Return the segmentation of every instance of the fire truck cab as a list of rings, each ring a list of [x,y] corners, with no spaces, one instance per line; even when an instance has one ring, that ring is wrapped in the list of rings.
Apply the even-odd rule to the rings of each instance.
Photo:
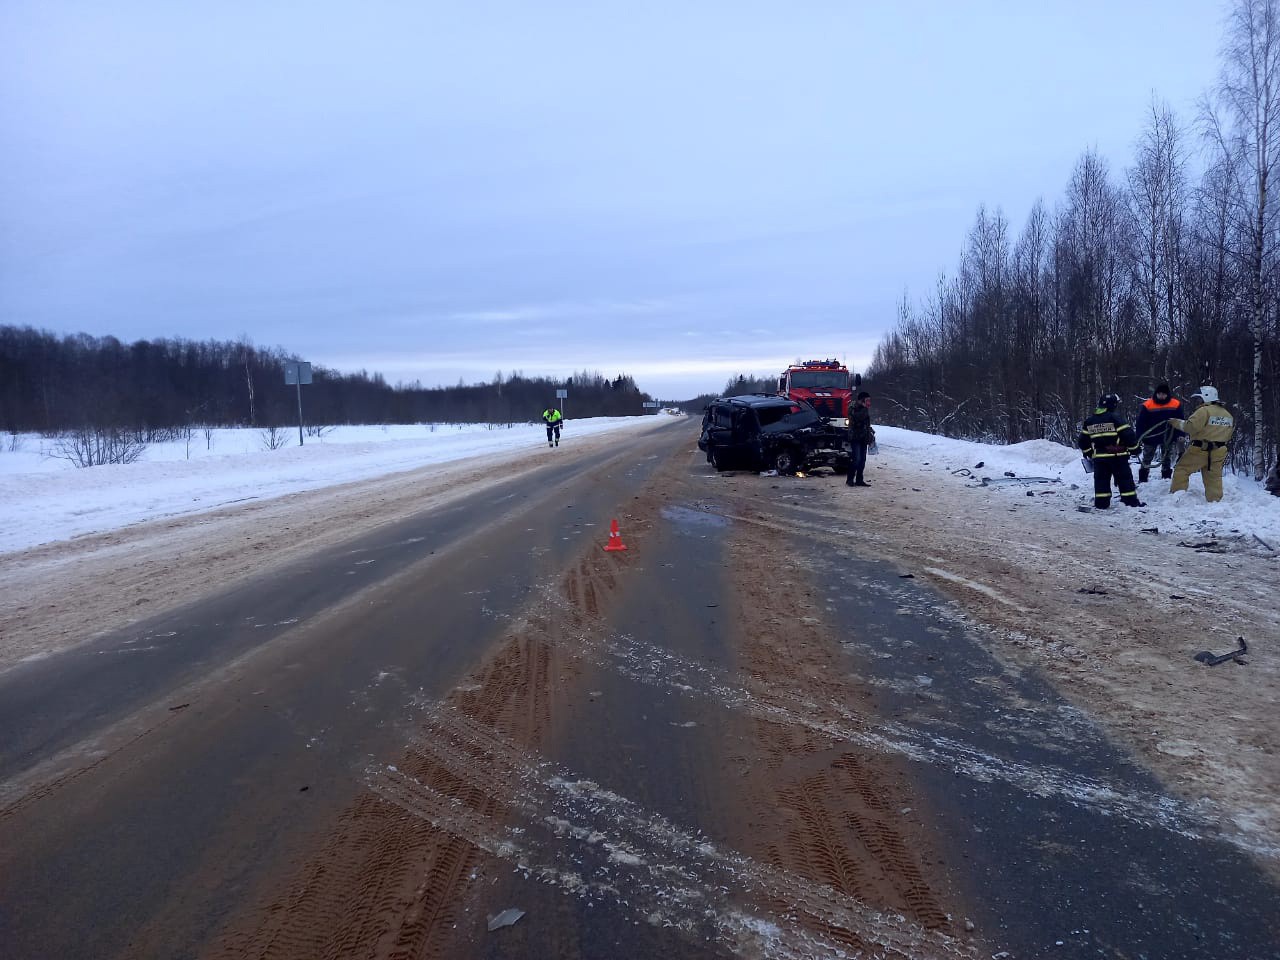
[[[779,377],[778,393],[790,399],[803,399],[813,406],[820,415],[827,418],[836,426],[847,427],[850,406],[855,382],[845,365],[834,359],[808,361],[789,366]]]

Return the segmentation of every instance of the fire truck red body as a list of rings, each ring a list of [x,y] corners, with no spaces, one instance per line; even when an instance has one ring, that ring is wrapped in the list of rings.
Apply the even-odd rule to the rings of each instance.
[[[778,393],[791,399],[803,399],[810,403],[820,414],[840,426],[848,426],[849,409],[853,394],[853,380],[846,366],[834,359],[808,361],[790,366],[779,377]]]

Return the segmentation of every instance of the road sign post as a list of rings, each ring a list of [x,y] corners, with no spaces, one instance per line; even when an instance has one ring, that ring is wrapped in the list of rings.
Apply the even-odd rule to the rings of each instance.
[[[312,384],[312,372],[310,362],[300,361],[289,361],[284,364],[286,385],[296,385],[299,423],[299,442],[300,446],[304,444],[302,403],[301,394],[301,384]]]
[[[564,401],[567,397],[567,389],[556,389],[556,397],[560,402],[560,411],[563,417],[564,405]]]

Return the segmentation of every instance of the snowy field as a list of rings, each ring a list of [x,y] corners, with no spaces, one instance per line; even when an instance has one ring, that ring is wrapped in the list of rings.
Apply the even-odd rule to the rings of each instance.
[[[545,448],[545,430],[539,423],[492,427],[484,425],[341,426],[298,446],[296,430],[286,431],[287,445],[269,451],[261,429],[219,429],[208,438],[198,430],[191,439],[150,445],[137,463],[79,468],[54,455],[54,442],[35,435],[18,436],[17,450],[0,450],[0,553],[107,531],[150,520],[209,511],[232,504],[369,479],[478,456],[529,453]],[[1071,492],[1072,497],[1042,498],[1043,504],[1067,512],[1092,502],[1092,479],[1083,472],[1078,452],[1044,440],[999,447],[879,426],[877,430],[883,457],[901,461],[911,458],[921,481],[979,482],[983,476],[1003,485],[1006,473],[1061,481],[1055,484],[1008,484],[1004,491],[1011,497],[1024,497],[1027,490]],[[1117,497],[1110,512],[1078,516],[1082,522],[1115,524],[1202,536],[1212,534],[1256,537],[1280,550],[1280,502],[1250,478],[1227,471],[1224,501],[1207,505],[1199,477],[1192,478],[1190,491],[1170,495],[1167,481],[1154,480],[1138,488],[1147,506],[1136,511],[1121,507]],[[570,420],[564,430],[564,443],[608,431],[646,429],[666,417],[643,417]],[[968,469],[973,479],[954,473]]]
[[[995,446],[946,438],[885,426],[875,427],[882,456],[904,461],[911,457],[923,479],[960,478],[975,484],[988,477],[994,490],[1003,488],[1010,497],[1025,498],[1026,491],[1064,491],[1073,494],[1072,498],[1043,498],[1046,509],[1057,507],[1068,513],[1093,502],[1093,478],[1084,472],[1079,451],[1049,441],[1035,440],[1007,446]],[[1280,551],[1280,497],[1272,496],[1253,478],[1226,470],[1223,501],[1207,504],[1200,475],[1192,475],[1189,490],[1171,494],[1169,481],[1159,479],[1159,461],[1153,465],[1152,480],[1137,487],[1145,508],[1125,508],[1115,494],[1110,510],[1079,515],[1084,522],[1120,525],[1138,530],[1156,528],[1163,532],[1202,537],[1206,535],[1256,537],[1272,548]],[[1060,482],[1046,484],[1004,483],[1008,480],[1036,477]],[[971,479],[955,472],[964,470],[973,475]],[[1015,478],[1005,477],[1006,472],[1016,474]]]
[[[522,454],[546,449],[545,427],[540,424],[502,425],[404,425],[335,427],[323,437],[307,437],[300,447],[296,427],[282,432],[287,445],[269,450],[262,429],[215,429],[208,440],[197,430],[189,442],[182,440],[149,445],[137,463],[79,468],[55,455],[55,442],[37,435],[18,435],[16,451],[0,447],[0,553],[112,530],[153,519],[199,513],[250,500],[262,500],[485,455]],[[568,420],[563,430],[562,444],[600,433],[650,428],[666,416]]]

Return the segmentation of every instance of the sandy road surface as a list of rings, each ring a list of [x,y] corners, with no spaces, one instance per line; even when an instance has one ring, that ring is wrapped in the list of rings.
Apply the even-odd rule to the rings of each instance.
[[[1062,695],[1086,710],[1183,797],[1216,803],[1225,830],[1260,853],[1271,871],[1280,872],[1280,557],[1247,538],[1223,539],[1206,549],[1178,545],[1208,543],[1207,539],[1136,531],[1103,513],[1081,514],[1075,507],[1089,499],[1068,490],[1028,498],[1024,487],[981,488],[949,471],[971,464],[926,463],[886,446],[885,455],[872,461],[870,489],[850,489],[831,476],[772,479],[780,496],[799,485],[809,494],[784,526],[858,555],[883,557],[950,597],[973,623],[989,628],[980,634],[989,650],[1008,666],[1043,672]],[[775,524],[752,507],[760,479],[751,474],[727,473],[718,481],[745,520]],[[1208,669],[1192,658],[1199,650],[1230,651],[1238,634],[1247,637],[1251,652],[1244,667],[1231,663]]]
[[[899,813],[914,802],[902,758],[842,746],[840,735],[814,727],[832,715],[817,704],[828,697],[855,711],[868,711],[867,689],[839,676],[839,645],[812,617],[811,589],[798,577],[757,594],[740,592],[741,576],[765,576],[777,561],[779,539],[767,529],[729,538],[724,518],[692,509],[706,478],[680,449],[621,512],[629,550],[614,557],[591,546],[516,617],[503,620],[503,640],[482,667],[419,715],[421,726],[402,752],[366,769],[364,792],[342,814],[321,848],[290,875],[272,881],[276,894],[232,924],[210,956],[216,959],[321,957],[341,943],[367,956],[461,957],[722,956],[785,958],[872,952],[885,957],[978,957],[981,942],[964,931],[959,897],[936,867],[926,826]],[[530,916],[512,934],[488,939],[481,921],[509,899]],[[777,623],[811,625],[778,639]]]
[[[1180,545],[1208,543],[1207,538],[1157,532],[1131,515],[1077,512],[1089,493],[1068,491],[1029,498],[1022,487],[974,488],[948,471],[973,464],[923,463],[890,449],[874,463],[871,490],[856,490],[828,483],[812,524],[889,559],[956,600],[974,621],[996,628],[985,635],[992,651],[1005,662],[1044,673],[1064,697],[1086,709],[1178,793],[1191,800],[1209,799],[1220,806],[1224,829],[1263,852],[1271,869],[1280,874],[1280,557],[1247,537],[1221,539],[1206,550]],[[1242,634],[1251,646],[1247,667],[1230,663],[1209,669],[1192,659],[1199,650],[1229,651]]]
[[[687,530],[693,478],[685,433],[631,440],[635,463],[621,453],[519,505],[508,500],[499,524],[423,557],[415,567],[301,622],[159,699],[5,784],[0,817],[0,932],[24,956],[349,957],[480,957],[494,946],[474,938],[491,889],[514,866],[523,884],[548,891],[547,907],[501,944],[522,956],[547,956],[546,940],[520,941],[542,923],[563,957],[590,956],[644,942],[643,954],[790,957],[852,948],[901,957],[978,956],[948,881],[932,869],[927,831],[893,812],[910,802],[900,759],[840,748],[838,735],[783,731],[798,711],[816,709],[796,689],[833,666],[831,637],[813,630],[801,659],[769,649],[770,621],[739,601],[724,538]],[[613,511],[623,519],[631,551],[609,556],[588,528]],[[179,633],[250,610],[223,584],[224,611],[170,615]],[[385,535],[398,546],[432,536],[434,510],[418,511]],[[771,601],[771,616],[796,621],[808,603],[798,580]],[[128,648],[134,630],[62,654],[63,658]],[[172,580],[191,592],[221,554],[205,553],[202,567]],[[822,689],[847,701],[860,698],[857,687],[830,680]],[[364,561],[337,550],[347,567]],[[109,609],[90,621],[112,624]]]
[[[551,516],[455,546],[448,571],[426,559],[408,595],[393,582],[316,623],[282,635],[196,691],[195,709],[162,716],[142,747],[132,743],[0,809],[0,831],[11,830],[8,869],[40,870],[41,850],[60,843],[70,864],[83,836],[99,847],[80,884],[96,899],[109,874],[150,880],[146,909],[115,921],[128,945],[95,952],[92,929],[59,931],[93,956],[207,955],[213,958],[639,956],[991,956],[1011,944],[1054,942],[1037,910],[991,909],[1000,886],[955,827],[965,802],[1013,825],[1029,805],[1043,818],[1009,833],[1013,858],[985,864],[999,873],[1033,866],[1102,893],[1094,918],[1123,953],[1152,932],[1126,926],[1132,894],[1157,888],[1149,872],[1166,868],[1194,886],[1193,858],[1217,818],[1232,847],[1275,869],[1274,811],[1251,792],[1275,788],[1275,720],[1265,715],[1274,677],[1265,636],[1276,614],[1251,612],[1275,563],[1245,552],[1188,555],[1168,586],[1140,577],[1145,542],[1127,543],[1098,520],[1011,493],[939,486],[935,473],[888,456],[875,464],[872,490],[847,490],[838,479],[712,475],[681,432],[643,450],[639,472],[619,458],[560,497],[616,511],[631,549],[606,555],[582,518]],[[142,595],[173,607],[353,534],[455,502],[494,482],[483,464],[438,477],[399,478],[331,494],[325,521],[305,497],[34,554],[25,608],[4,614],[47,647],[130,622]],[[970,686],[997,691],[974,707],[987,725],[1030,696],[1023,717],[1040,716],[1033,764],[984,754],[937,697],[920,692],[928,677],[879,675],[869,662],[883,632],[925,663],[928,637],[978,637],[999,663]],[[1190,660],[1204,631],[1148,637],[1139,630],[1168,605],[1166,588],[1262,635],[1248,666],[1206,669]],[[1074,774],[1073,756],[1098,748],[1095,720],[1191,803],[1174,805],[1108,754],[1102,781]],[[157,861],[112,865],[125,808],[192,850]],[[1049,824],[1073,845],[1117,828],[1146,875],[1099,877],[1112,837],[1081,861],[1048,847]],[[1201,729],[1223,697],[1256,722],[1226,743]],[[1014,690],[1019,673],[1046,678],[1090,719],[1073,720],[1045,694]],[[894,585],[906,571],[955,597],[954,614]],[[1204,564],[1233,576],[1231,589],[1193,588],[1187,578]],[[1260,944],[1258,913],[1209,934]],[[487,932],[485,918],[518,903],[528,914],[510,930]],[[1214,878],[1248,874],[1214,845]],[[842,570],[846,555],[891,561],[884,569]],[[53,904],[57,915],[93,916],[90,903]],[[1215,924],[1217,906],[1197,903],[1196,924]],[[38,877],[55,891],[77,889],[67,877]],[[185,786],[154,787],[185,765]],[[916,715],[924,705],[943,711],[929,728]],[[1094,955],[1101,940],[1079,941],[1073,956]],[[110,587],[94,584],[116,566],[125,572]],[[277,555],[281,532],[304,543]],[[1180,896],[1163,895],[1164,909],[1184,911]],[[298,783],[319,785],[299,808]],[[1005,723],[1010,745],[1027,732]]]
[[[527,475],[547,462],[546,450],[538,449],[507,456],[487,456],[428,467],[367,482],[349,484],[230,507],[211,512],[134,525],[115,531],[0,555],[0,670],[23,659],[49,654],[255,576],[317,550],[419,512],[440,508],[503,480]],[[606,434],[568,443],[553,452],[558,461],[571,463],[609,449],[618,439]]]

